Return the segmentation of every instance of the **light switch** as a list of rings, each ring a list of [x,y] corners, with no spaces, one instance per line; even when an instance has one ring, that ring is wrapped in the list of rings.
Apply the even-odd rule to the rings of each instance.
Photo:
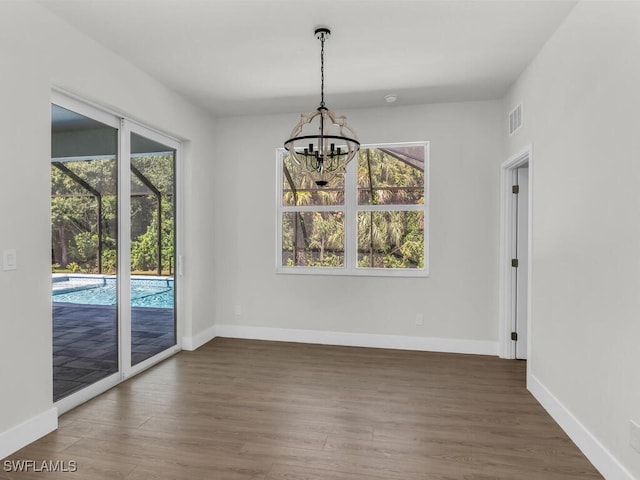
[[[3,271],[16,270],[17,268],[17,257],[15,249],[11,249],[7,250],[3,250]]]

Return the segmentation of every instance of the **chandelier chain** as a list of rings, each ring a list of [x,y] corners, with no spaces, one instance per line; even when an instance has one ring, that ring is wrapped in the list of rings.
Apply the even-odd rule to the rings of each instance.
[[[322,33],[320,38],[321,44],[321,99],[320,106],[323,107],[325,106],[324,97],[324,45],[325,37],[324,33]]]

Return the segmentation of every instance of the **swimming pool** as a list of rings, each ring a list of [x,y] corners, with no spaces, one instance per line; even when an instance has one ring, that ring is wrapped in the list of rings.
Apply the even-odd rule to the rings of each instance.
[[[52,279],[52,301],[56,303],[69,303],[91,305],[117,305],[117,291],[116,280],[115,276],[93,275],[54,275]],[[132,276],[131,281],[131,305],[135,307],[174,308],[174,279],[167,277],[146,277]]]

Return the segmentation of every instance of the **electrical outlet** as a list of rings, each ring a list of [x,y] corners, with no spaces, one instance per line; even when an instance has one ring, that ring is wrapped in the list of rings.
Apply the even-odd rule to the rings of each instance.
[[[415,325],[418,326],[422,326],[423,324],[423,318],[422,314],[418,313],[416,314]]]
[[[630,422],[630,444],[633,449],[640,453],[640,425],[632,420]]]

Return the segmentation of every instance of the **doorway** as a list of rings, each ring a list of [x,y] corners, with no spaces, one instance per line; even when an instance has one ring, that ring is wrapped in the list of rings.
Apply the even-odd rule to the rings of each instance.
[[[501,167],[501,206],[500,281],[500,329],[501,357],[506,358],[526,360],[529,355],[529,341],[531,324],[530,317],[530,286],[531,270],[530,266],[531,248],[531,180],[532,150],[530,145],[503,163]]]
[[[180,144],[172,138],[63,94],[54,93],[52,101],[51,204],[53,355],[54,400],[60,414],[180,350],[176,311],[177,282],[175,265],[179,246],[177,231],[177,178]]]

